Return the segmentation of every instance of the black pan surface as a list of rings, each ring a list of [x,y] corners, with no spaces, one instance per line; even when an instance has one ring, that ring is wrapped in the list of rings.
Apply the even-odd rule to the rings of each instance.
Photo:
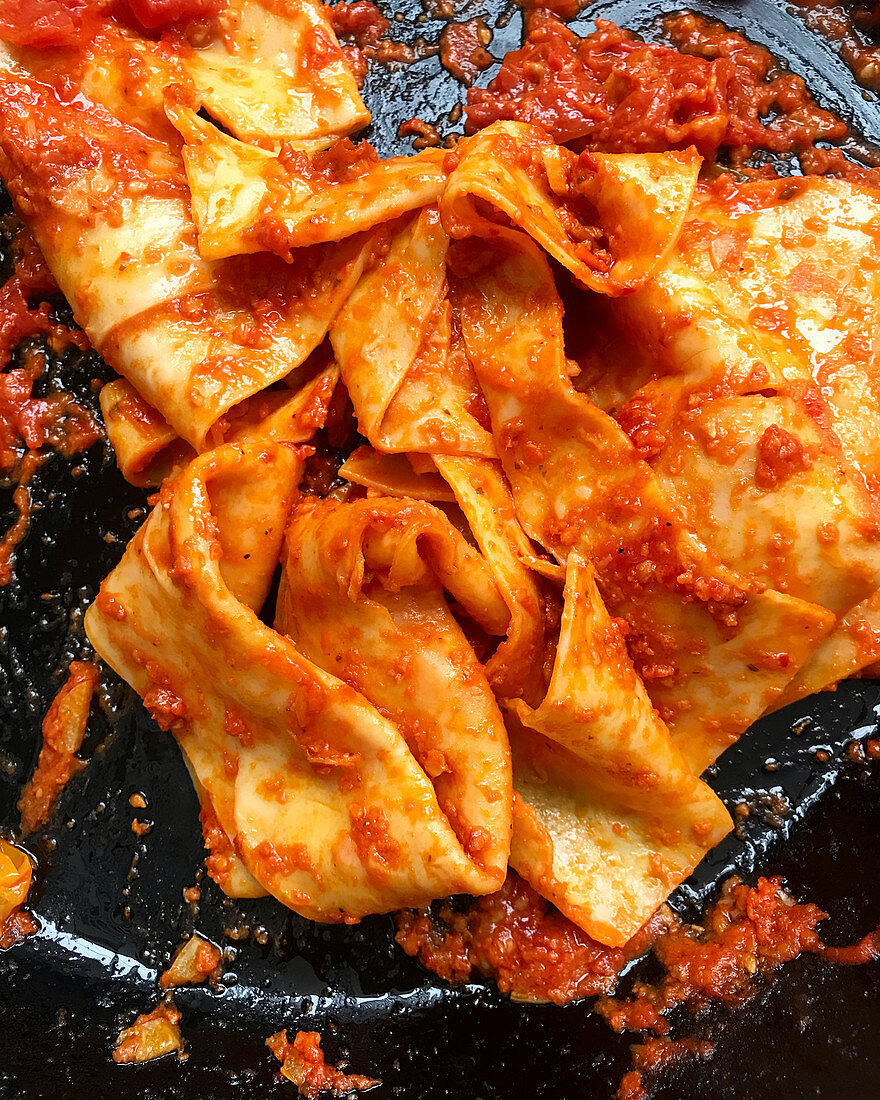
[[[92,762],[66,789],[51,825],[28,843],[40,866],[34,895],[41,931],[0,956],[0,1099],[77,1100],[90,1096],[161,1098],[206,1096],[217,1100],[296,1095],[292,1085],[279,1082],[264,1038],[281,1027],[321,1030],[328,1057],[349,1056],[355,1071],[382,1078],[374,1097],[589,1100],[611,1097],[628,1064],[628,1038],[617,1036],[582,1003],[561,1008],[513,1005],[488,984],[448,988],[395,948],[391,918],[371,918],[354,928],[314,926],[269,900],[230,903],[204,874],[197,800],[173,740],[159,731],[127,689],[108,674],[102,706],[94,708],[88,743]],[[695,917],[727,873],[785,875],[794,894],[831,912],[823,934],[830,943],[852,942],[880,921],[880,768],[852,763],[847,747],[880,731],[880,685],[862,681],[802,702],[761,722],[710,770],[709,779],[731,807],[745,800],[752,810],[741,831],[714,851],[672,899],[680,913]],[[0,592],[0,826],[17,825],[16,799],[38,756],[41,720],[71,658],[88,654],[81,615],[143,518],[146,495],[121,480],[108,447],[100,444],[72,460],[53,454],[32,481],[36,509],[29,536],[18,552],[15,582]],[[716,1044],[712,1060],[690,1063],[662,1082],[653,1095],[674,1100],[702,1097],[762,1100],[770,1096],[880,1098],[880,964],[833,968],[810,955],[781,970],[742,1009],[714,1011],[688,1027]],[[819,102],[842,116],[859,136],[880,140],[880,104],[860,88],[827,41],[810,32],[783,0],[747,0],[739,6],[698,3],[696,9],[743,30],[805,78]],[[190,1057],[119,1068],[109,1058],[119,1028],[156,1003],[156,977],[179,942],[194,928],[232,949],[221,988],[177,990]],[[442,135],[462,129],[447,118],[465,92],[432,55],[396,71],[375,67],[364,91],[375,120],[369,136],[384,156],[410,151],[396,130],[411,115],[436,123]],[[522,13],[511,3],[467,0],[456,7],[455,21],[482,15],[495,32],[490,50],[497,60],[521,41]],[[657,39],[657,17],[675,5],[608,0],[587,6],[574,26],[585,32],[598,15]],[[71,352],[53,362],[44,386],[62,386],[95,409],[91,380],[112,374],[96,355]],[[413,0],[395,0],[391,37],[436,43],[444,24]],[[198,883],[202,892],[197,910],[183,899],[183,889]],[[129,828],[135,815],[154,824],[142,839]],[[146,794],[148,810],[134,811],[127,800],[137,790]]]

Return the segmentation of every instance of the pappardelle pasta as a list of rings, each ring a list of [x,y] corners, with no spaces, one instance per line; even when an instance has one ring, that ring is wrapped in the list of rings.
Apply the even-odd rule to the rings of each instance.
[[[93,346],[120,375],[100,393],[105,426],[126,479],[157,490],[153,509],[85,617],[94,651],[135,689],[158,724],[178,740],[202,803],[213,876],[231,897],[273,896],[308,919],[338,922],[502,887],[509,866],[599,944],[624,946],[733,824],[702,772],[763,714],[880,661],[877,373],[872,318],[880,287],[880,193],[865,183],[819,177],[737,179],[716,173],[691,144],[665,151],[613,152],[561,145],[537,122],[500,118],[446,149],[386,160],[349,137],[370,119],[324,10],[318,0],[230,0],[193,37],[180,25],[159,36],[81,4],[67,34],[37,43],[21,28],[0,28],[0,175]],[[362,439],[323,498],[303,478],[331,417],[354,416]]]

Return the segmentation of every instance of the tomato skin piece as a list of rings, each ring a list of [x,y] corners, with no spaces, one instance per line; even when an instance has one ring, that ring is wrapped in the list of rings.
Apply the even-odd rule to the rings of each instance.
[[[38,48],[67,47],[76,45],[85,39],[90,15],[96,13],[100,6],[84,0],[4,0],[0,9],[0,38],[17,46],[28,46]]]
[[[217,15],[227,7],[227,0],[124,0],[124,5],[137,21],[147,30],[155,30],[167,27],[173,24],[193,20],[209,18]]]
[[[0,39],[21,47],[44,48],[65,48],[81,46],[90,40],[100,20],[115,16],[122,22],[132,24],[148,31],[158,31],[182,23],[212,18],[227,7],[228,0],[107,0],[3,0],[0,4]]]

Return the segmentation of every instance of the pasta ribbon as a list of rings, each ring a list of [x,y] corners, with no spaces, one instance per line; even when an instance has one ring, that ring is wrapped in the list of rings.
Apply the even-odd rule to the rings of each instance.
[[[428,207],[409,220],[394,236],[387,255],[361,278],[335,320],[329,335],[362,431],[378,451],[495,456],[492,437],[478,417],[482,401],[474,372],[465,354],[457,319],[448,298],[446,272],[447,238],[436,207]]]
[[[10,46],[5,50],[11,63],[49,83],[64,75],[88,98],[103,104],[112,115],[157,137],[170,130],[163,111],[167,92],[197,109],[203,108],[241,140],[274,142],[299,140],[320,141],[347,134],[371,122],[322,4],[315,0],[229,0],[219,23],[219,32],[195,49],[170,35],[157,39],[140,36],[107,18],[100,22],[91,38],[76,47],[20,50]]]
[[[878,196],[871,188],[836,180],[811,177],[700,187],[674,250],[645,289],[629,300],[591,302],[578,340],[582,373],[577,386],[614,414],[656,473],[666,493],[701,538],[731,567],[792,595],[808,599],[843,617],[779,701],[825,688],[873,663],[871,598],[880,582],[880,526],[875,489],[880,462],[873,412],[880,394],[871,330],[880,266],[877,238]],[[589,349],[600,332],[612,369]]]
[[[364,487],[371,491],[371,495],[384,495],[433,502],[455,502],[455,495],[429,458],[426,469],[416,469],[408,454],[386,454],[376,451],[371,446],[362,446],[354,451],[339,469],[339,475],[350,482]]]
[[[283,147],[279,154],[228,136],[189,109],[169,104],[168,115],[185,140],[183,156],[192,197],[192,210],[199,234],[199,249],[204,260],[215,260],[256,252],[270,251],[285,259],[293,259],[293,250],[318,243],[336,241],[437,201],[444,187],[443,150],[427,149],[417,155],[386,160],[362,155],[369,147],[338,146],[311,157],[306,151]]]
[[[385,497],[343,504],[331,501],[303,503],[289,529],[276,627],[289,636],[309,659],[355,688],[396,725],[413,755],[433,784],[439,805],[469,858],[500,887],[505,875],[509,850],[512,793],[507,735],[494,696],[471,647],[443,598],[442,585],[484,626],[496,631],[507,615],[503,603],[487,612],[481,589],[493,581],[478,557],[440,512],[430,506]]]
[[[614,421],[571,387],[562,346],[561,307],[547,263],[526,238],[500,246],[491,264],[461,283],[461,320],[468,352],[489,405],[495,440],[523,528],[562,562],[575,547],[596,567],[600,590],[612,614],[628,621],[628,649],[652,699],[697,774],[769,707],[834,623],[834,615],[819,607],[773,591],[760,592],[728,568],[699,541],[668,502],[652,472]]]
[[[168,145],[118,121],[81,96],[66,102],[49,85],[0,71],[0,169],[19,208],[23,210],[52,271],[94,346],[136,389],[178,435],[200,452],[218,420],[242,401],[298,369],[322,340],[337,312],[358,280],[374,244],[371,237],[355,237],[329,247],[300,250],[293,265],[267,255],[206,264],[198,254],[185,177],[177,152]]]
[[[500,120],[461,142],[448,160],[453,166],[442,201],[443,221],[452,238],[478,236],[493,239],[511,239],[511,223],[527,232],[588,289],[615,296],[632,293],[647,281],[676,241],[694,191],[702,158],[692,148],[681,153],[611,154],[587,152],[578,155],[555,143],[539,125]]]
[[[162,498],[87,613],[86,630],[97,652],[137,690],[162,726],[173,731],[243,865],[262,886],[300,914],[322,921],[349,920],[459,891],[485,892],[499,886],[508,836],[469,838],[472,851],[485,853],[486,870],[467,855],[452,824],[440,808],[434,786],[412,754],[399,730],[354,689],[308,660],[290,640],[263,624],[254,611],[263,601],[279,551],[286,516],[295,498],[301,460],[295,450],[281,444],[224,445],[197,459],[162,489]],[[491,577],[458,567],[480,557],[446,529],[426,536],[437,554],[435,566],[458,598],[482,614],[485,625],[503,631],[508,614],[502,600],[492,597]],[[419,531],[399,546],[386,530],[372,542],[373,561],[385,562],[394,583],[416,583],[428,574],[418,555]],[[503,736],[496,751],[507,760]]]
[[[546,571],[548,564],[540,560],[517,520],[510,491],[498,462],[486,459],[434,455],[437,468],[452,489],[484,558],[488,562],[510,613],[506,636],[486,663],[487,677],[500,698],[534,698],[543,691],[545,647],[549,633],[544,595],[536,573]]]
[[[143,400],[132,385],[123,378],[104,384],[99,397],[106,432],[114,450],[120,471],[130,483],[140,486],[158,486],[167,477],[189,463],[195,456],[195,450],[174,432],[155,409]],[[338,378],[338,367],[331,365],[297,390],[278,389],[261,392],[241,403],[216,425],[212,433],[217,442],[272,441],[297,444],[308,442],[325,421]]]
[[[575,549],[568,555],[564,612],[555,665],[548,692],[536,710],[519,700],[509,704],[515,718],[511,726],[516,804],[511,864],[540,891],[599,942],[622,946],[643,924],[667,895],[732,827],[728,812],[710,788],[694,776],[651,703],[627,653],[620,625],[611,620],[599,594],[592,568]]]

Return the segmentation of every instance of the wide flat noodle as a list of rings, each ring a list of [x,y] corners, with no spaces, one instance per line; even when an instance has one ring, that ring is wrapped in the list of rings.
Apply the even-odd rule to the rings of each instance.
[[[490,266],[461,283],[461,321],[467,348],[489,406],[496,444],[512,490],[518,516],[526,532],[562,560],[576,546],[596,567],[601,592],[612,614],[625,618],[629,626],[628,649],[652,699],[697,774],[769,707],[831,626],[835,617],[821,608],[772,591],[756,592],[705,548],[671,508],[649,467],[638,459],[631,444],[612,419],[571,388],[562,347],[561,307],[547,263],[525,237],[520,243],[502,245]]]
[[[517,803],[511,864],[592,936],[606,943],[623,944],[641,927],[667,895],[732,827],[728,812],[710,788],[694,776],[653,707],[627,653],[620,627],[608,616],[595,583],[594,571],[575,550],[568,555],[564,612],[556,660],[548,692],[537,710],[520,701],[509,704],[517,720],[511,726]]]
[[[808,178],[739,186],[726,197],[708,190],[694,210],[695,225],[682,241],[682,259],[703,278],[733,315],[748,321],[762,340],[778,338],[790,349],[798,365],[798,373],[788,378],[788,392],[797,393],[797,384],[811,387],[810,400],[827,409],[825,424],[838,436],[849,464],[873,481],[880,476],[880,446],[873,411],[880,401],[880,350],[874,324],[880,277],[880,191],[837,179]]]
[[[100,391],[99,400],[106,434],[115,454],[118,468],[127,482],[138,487],[157,486],[174,470],[190,461],[194,454],[192,447],[181,439],[156,410],[141,398],[136,389],[127,380],[119,378],[105,384]]]
[[[196,776],[228,837],[236,837],[234,794],[236,742],[224,729],[225,705],[211,694],[214,686],[230,683],[229,646],[214,643],[227,637],[212,610],[214,599],[205,605],[191,586],[205,551],[216,555],[208,563],[218,591],[231,584],[235,606],[245,615],[245,597],[255,612],[261,606],[275,568],[302,464],[292,448],[277,447],[247,451],[230,447],[196,461],[173,483],[166,483],[160,502],[131,542],[118,566],[104,581],[98,597],[86,614],[86,631],[98,654],[136,690],[161,726],[173,729],[192,773]],[[189,477],[188,495],[197,490],[203,498],[177,529],[172,522],[173,506]],[[244,495],[241,488],[250,482],[259,486],[259,494]],[[203,527],[198,538],[188,541],[193,522]],[[232,503],[232,516],[222,516],[220,506]]]
[[[437,467],[454,492],[482,554],[491,567],[497,584],[511,614],[506,636],[486,663],[486,674],[497,695],[504,700],[522,697],[533,701],[540,696],[545,686],[543,662],[549,633],[544,597],[536,570],[546,568],[546,563],[540,562],[516,518],[512,498],[499,463],[488,459],[434,455]]]
[[[877,663],[880,659],[880,589],[867,599],[849,610],[838,622],[833,631],[819,646],[789,684],[777,704],[782,706],[819,691],[835,688],[841,680],[861,672],[876,678],[880,672]]]
[[[296,512],[287,535],[283,577],[275,628],[289,635],[305,656],[358,690],[396,725],[419,764],[432,780],[439,804],[468,856],[500,886],[506,873],[509,846],[512,794],[507,736],[494,696],[472,649],[444,600],[441,583],[451,583],[446,561],[450,552],[461,561],[461,573],[477,562],[442,515],[428,506],[381,497],[345,504],[329,501],[304,503]],[[394,547],[391,559],[377,542]],[[468,597],[458,588],[459,600]]]
[[[494,456],[492,436],[474,415],[479,403],[479,388],[463,347],[447,294],[446,259],[448,241],[435,206],[427,208],[404,224],[394,236],[388,254],[361,278],[334,322],[330,336],[343,379],[350,394],[360,429],[377,451]]]
[[[787,396],[750,395],[712,399],[692,410],[681,412],[666,432],[664,443],[652,465],[659,481],[693,529],[729,565],[742,574],[754,574],[771,588],[817,603],[840,616],[873,592],[880,583],[880,531],[861,486],[848,475],[840,454],[799,401]]]
[[[195,457],[196,451],[175,433],[152,407],[148,405],[126,379],[117,379],[103,386],[99,396],[106,434],[113,448],[120,471],[129,482],[137,486],[158,486],[173,472],[179,471]],[[325,422],[338,377],[338,367],[330,365],[294,392],[283,387],[262,392],[236,406],[232,413],[214,428],[217,442],[279,442],[295,444],[308,442]]]
[[[880,194],[845,181],[810,178],[700,188],[673,254],[644,289],[626,301],[592,300],[585,332],[577,334],[584,349],[611,333],[611,370],[596,352],[585,356],[579,387],[615,413],[642,455],[651,462],[668,493],[701,537],[732,567],[758,576],[783,591],[808,598],[841,615],[870,596],[878,582],[880,523],[874,488],[880,467],[874,412],[880,395],[872,317],[878,289]],[[854,624],[844,620],[797,679],[817,687],[827,664],[831,683],[871,662],[850,639]]]
[[[230,132],[242,140],[288,141],[347,135],[368,125],[370,118],[327,16],[325,6],[317,0],[232,0],[223,17],[229,29],[221,40],[183,56],[180,64],[196,88],[202,105]]]
[[[585,152],[579,156],[556,144],[540,126],[500,120],[461,142],[450,159],[454,164],[442,202],[444,224],[452,237],[461,238],[474,235],[490,238],[510,238],[510,222],[526,231],[587,288],[612,296],[632,293],[648,279],[675,243],[694,190],[701,159],[693,148],[680,153],[612,154]]]
[[[95,649],[140,693],[156,718],[173,731],[249,873],[287,906],[312,919],[337,921],[427,901],[450,893],[487,891],[498,885],[498,873],[483,871],[464,853],[456,833],[439,807],[433,785],[416,762],[397,728],[354,690],[303,657],[289,640],[264,625],[250,608],[259,606],[271,575],[300,468],[297,452],[284,445],[221,446],[195,461],[163,489],[162,499],[87,612],[86,629]],[[507,618],[502,601],[489,602],[485,579],[460,577],[461,589],[475,584],[474,598],[489,618]],[[440,553],[438,569],[452,569],[461,556]],[[394,559],[393,546],[379,536],[374,551]]]
[[[294,249],[318,243],[336,241],[437,201],[444,187],[443,150],[427,149],[414,156],[377,161],[359,170],[343,163],[336,178],[331,160],[323,173],[305,153],[289,151],[277,154],[228,136],[187,108],[169,106],[169,116],[186,141],[183,153],[192,199],[192,210],[199,234],[199,249],[204,259],[219,259],[267,250],[289,260]]]
[[[364,487],[376,494],[426,501],[434,503],[443,502],[454,503],[457,499],[445,480],[436,469],[416,471],[406,454],[383,454],[366,445],[356,449],[340,467],[339,476],[353,483]]]
[[[235,405],[298,368],[322,340],[332,320],[359,276],[372,246],[370,239],[358,237],[324,249],[301,250],[292,265],[265,255],[206,265],[197,252],[184,175],[176,153],[167,145],[118,122],[81,96],[64,103],[50,87],[28,79],[0,73],[0,172],[89,339],[109,363],[122,373],[180,436],[200,451],[217,421]]]
[[[203,108],[237,138],[252,141],[330,140],[362,128],[371,120],[322,5],[315,0],[230,0],[218,22],[219,32],[195,49],[178,36],[166,35],[157,40],[137,34],[106,17],[88,40],[74,47],[44,49],[5,47],[10,63],[52,84],[64,74],[89,98],[104,105],[115,116],[157,137],[170,129],[164,115],[166,92],[197,109]]]

